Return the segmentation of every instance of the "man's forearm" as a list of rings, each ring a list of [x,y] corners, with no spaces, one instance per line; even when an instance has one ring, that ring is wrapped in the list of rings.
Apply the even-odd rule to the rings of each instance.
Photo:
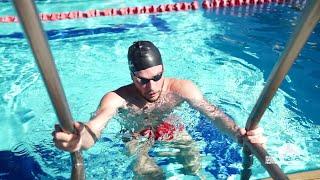
[[[215,115],[211,115],[209,114],[208,118],[210,118],[215,125],[224,133],[228,135],[230,137],[237,142],[238,142],[239,134],[240,136],[239,128],[231,118],[221,111],[221,110],[217,108],[216,113]]]
[[[210,119],[219,130],[233,139],[238,142],[240,133],[239,130],[240,129],[231,118],[218,108],[212,105],[205,100],[204,100],[200,102],[193,102],[192,104],[203,114]]]
[[[84,126],[84,130],[82,134],[82,141],[81,148],[85,150],[88,149],[93,146],[98,139],[97,134],[96,136],[96,132],[95,134],[88,125],[89,124],[83,124]]]
[[[95,117],[85,124],[84,125],[84,130],[82,136],[83,137],[82,142],[82,146],[80,146],[84,149],[87,149],[93,146],[98,139],[100,137],[103,130],[106,126],[109,120],[110,119],[111,119],[114,113],[115,112],[104,110],[100,110]]]

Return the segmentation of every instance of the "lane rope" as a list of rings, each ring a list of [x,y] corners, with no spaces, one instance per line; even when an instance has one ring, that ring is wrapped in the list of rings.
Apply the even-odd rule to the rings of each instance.
[[[76,19],[96,17],[105,16],[120,16],[129,15],[148,14],[182,11],[196,10],[200,9],[198,1],[194,1],[192,2],[182,2],[171,4],[166,4],[155,6],[154,5],[148,6],[137,7],[117,8],[112,8],[100,10],[97,9],[85,11],[75,11],[56,13],[45,13],[39,14],[39,18],[43,21],[54,21],[70,19]],[[204,9],[209,9],[227,7],[240,6],[255,5],[259,5],[269,3],[274,3],[283,4],[286,2],[290,2],[293,0],[203,0],[200,6]],[[18,16],[0,16],[0,23],[13,23],[18,22]]]

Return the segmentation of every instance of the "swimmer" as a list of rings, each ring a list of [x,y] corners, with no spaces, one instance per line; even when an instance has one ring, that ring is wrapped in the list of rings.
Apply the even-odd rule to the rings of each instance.
[[[223,133],[227,135],[240,144],[245,136],[253,143],[266,144],[266,139],[262,133],[262,128],[258,128],[247,132],[244,128],[237,126],[233,120],[217,107],[206,100],[197,86],[189,80],[163,77],[164,67],[159,49],[150,41],[136,41],[128,48],[128,62],[132,83],[121,87],[113,91],[106,93],[101,100],[94,117],[86,123],[75,122],[76,133],[72,134],[68,133],[62,131],[59,125],[55,125],[55,129],[52,134],[55,145],[59,149],[70,152],[88,149],[93,146],[112,117],[118,113],[123,116],[128,124],[135,124],[134,131],[125,130],[123,140],[128,150],[129,154],[136,154],[137,158],[134,167],[134,171],[137,178],[148,179],[163,179],[165,177],[162,171],[148,153],[156,142],[162,142],[166,145],[181,149],[176,152],[157,154],[159,155],[176,156],[179,162],[183,164],[184,172],[188,174],[197,174],[200,168],[200,155],[191,137],[185,129],[183,124],[175,122],[178,117],[170,115],[174,108],[185,102],[189,103],[191,107],[197,110],[204,115]],[[141,136],[147,140],[141,143]],[[130,113],[130,117],[125,115]]]

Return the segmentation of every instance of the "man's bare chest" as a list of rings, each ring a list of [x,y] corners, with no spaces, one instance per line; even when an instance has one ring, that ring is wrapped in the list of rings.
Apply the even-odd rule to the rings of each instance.
[[[143,122],[143,124],[157,124],[161,122],[169,116],[176,106],[177,106],[183,102],[182,98],[178,97],[180,96],[170,94],[166,94],[158,99],[156,102],[141,104],[136,101],[130,101],[126,104],[125,108],[121,109],[120,116],[128,121],[133,122]]]

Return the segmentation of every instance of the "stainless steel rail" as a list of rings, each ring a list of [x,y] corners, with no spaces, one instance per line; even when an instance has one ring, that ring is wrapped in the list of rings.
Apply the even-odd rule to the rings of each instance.
[[[32,0],[12,0],[19,17],[19,20],[24,30],[26,36],[32,49],[33,54],[40,70],[52,103],[54,107],[56,113],[58,117],[59,122],[63,130],[67,132],[73,133],[74,129],[72,117],[69,108],[56,68],[54,63],[52,54],[49,47],[48,42],[38,15],[38,13],[34,3]],[[81,180],[85,179],[85,175],[83,161],[80,150],[77,152],[71,153],[72,163],[72,173],[71,178],[74,179]]]
[[[285,76],[291,67],[294,61],[301,49],[304,45],[312,31],[318,22],[320,18],[320,0],[309,0],[308,3],[292,36],[287,44],[285,49],[271,73],[266,84],[249,117],[246,124],[246,130],[251,130],[256,128],[260,120],[266,109],[269,105],[273,97]],[[251,168],[253,161],[253,157],[251,153],[255,154],[263,165],[268,171],[272,178],[277,179],[287,179],[276,164],[266,164],[265,161],[268,156],[266,152],[261,146],[249,144],[248,141],[245,141],[245,145],[243,151],[244,158],[243,163],[243,168],[241,179],[248,179],[251,175]]]

